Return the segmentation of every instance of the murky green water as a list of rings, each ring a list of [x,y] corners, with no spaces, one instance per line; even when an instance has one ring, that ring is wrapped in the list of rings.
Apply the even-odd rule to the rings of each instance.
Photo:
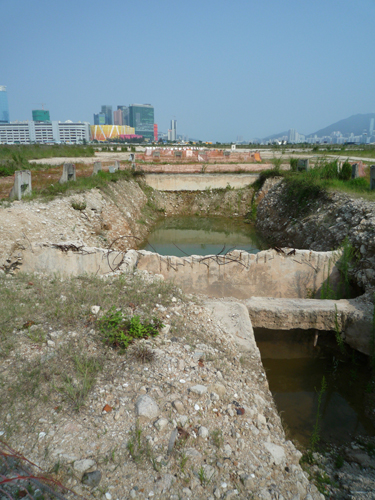
[[[162,255],[173,255],[177,256],[192,255],[214,255],[220,253],[224,254],[233,249],[245,250],[250,253],[256,253],[265,247],[261,240],[257,235],[253,226],[245,223],[241,220],[222,217],[170,217],[160,221],[156,224],[148,239],[141,248],[158,253]]]
[[[315,331],[309,330],[277,331],[257,328],[255,332],[256,341],[261,353],[263,365],[266,371],[270,389],[273,395],[283,422],[289,431],[291,437],[307,447],[316,420],[318,400],[317,390],[320,389],[323,375],[327,382],[327,390],[323,396],[321,408],[321,436],[322,442],[342,444],[357,436],[375,435],[374,418],[370,418],[372,410],[371,392],[374,388],[370,381],[370,372],[366,357],[346,347],[348,355],[344,357],[338,350],[332,333],[319,333],[317,348],[313,347]]]

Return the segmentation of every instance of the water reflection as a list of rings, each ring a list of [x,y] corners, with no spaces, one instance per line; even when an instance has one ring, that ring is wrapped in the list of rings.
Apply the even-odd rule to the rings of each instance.
[[[162,220],[157,223],[149,236],[148,240],[141,248],[147,250],[156,252],[162,255],[173,255],[177,256],[192,255],[209,255],[221,253],[224,254],[233,249],[245,250],[249,253],[256,253],[265,247],[257,235],[253,226],[245,223],[241,220],[232,219],[221,217],[172,217]]]

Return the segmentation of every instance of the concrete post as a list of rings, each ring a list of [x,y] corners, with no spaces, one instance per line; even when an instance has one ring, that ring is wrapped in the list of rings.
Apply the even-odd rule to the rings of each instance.
[[[116,168],[115,170],[115,166],[109,166],[109,173],[113,174],[114,172],[115,174]]]
[[[117,159],[115,162],[115,168],[116,170],[120,170],[120,166],[121,166],[119,161]]]
[[[299,159],[297,165],[297,170],[300,171],[309,171],[309,159]]]
[[[74,164],[70,163],[65,163],[63,166],[63,172],[59,182],[61,184],[65,183],[69,181],[76,181],[76,167]]]
[[[129,158],[129,162],[132,162],[132,164],[135,160],[135,155],[134,153],[130,153]]]
[[[358,167],[358,163],[354,163],[353,165],[352,163],[352,170],[351,179],[354,179],[359,177]]]
[[[28,169],[23,171],[15,171],[14,180],[14,184],[10,192],[9,197],[11,199],[16,199],[20,200],[24,195],[31,193],[32,189],[31,180],[31,173]]]
[[[92,176],[94,176],[98,174],[98,172],[102,171],[102,166],[101,162],[94,162],[94,167],[93,171]]]
[[[375,189],[375,165],[372,165],[370,168],[370,189],[373,190]]]

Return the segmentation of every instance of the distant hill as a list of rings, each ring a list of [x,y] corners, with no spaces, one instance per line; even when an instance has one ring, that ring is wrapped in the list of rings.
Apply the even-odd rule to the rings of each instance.
[[[350,117],[339,121],[335,123],[317,131],[307,136],[308,137],[314,136],[315,134],[319,137],[328,136],[335,131],[340,131],[344,135],[352,133],[355,135],[361,135],[365,129],[369,133],[370,122],[370,118],[375,118],[375,113],[369,113],[367,114],[360,114],[354,115]]]
[[[306,138],[312,137],[316,134],[318,137],[329,136],[332,132],[339,131],[345,136],[346,135],[352,133],[355,135],[361,135],[365,129],[369,133],[370,122],[370,118],[375,118],[375,113],[369,113],[367,114],[360,114],[354,115],[350,117],[339,121],[335,123],[306,136]],[[289,131],[286,131],[275,134],[262,138],[261,141],[271,141],[275,139],[279,138],[283,136],[288,136]],[[298,130],[299,133],[303,133],[302,132]]]

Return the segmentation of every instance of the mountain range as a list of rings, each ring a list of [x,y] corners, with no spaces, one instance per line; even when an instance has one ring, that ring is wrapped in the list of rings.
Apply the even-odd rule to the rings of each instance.
[[[313,133],[306,135],[306,138],[316,135],[319,137],[329,136],[332,132],[339,131],[345,136],[346,135],[352,133],[356,136],[357,135],[362,135],[365,130],[369,134],[370,121],[373,117],[375,120],[375,113],[368,113],[366,114],[359,114],[353,115],[348,118],[339,121],[332,124]],[[285,131],[279,133],[268,136],[262,139],[263,141],[267,141],[275,139],[284,136],[288,136],[289,131]],[[300,131],[297,132],[301,133]]]

